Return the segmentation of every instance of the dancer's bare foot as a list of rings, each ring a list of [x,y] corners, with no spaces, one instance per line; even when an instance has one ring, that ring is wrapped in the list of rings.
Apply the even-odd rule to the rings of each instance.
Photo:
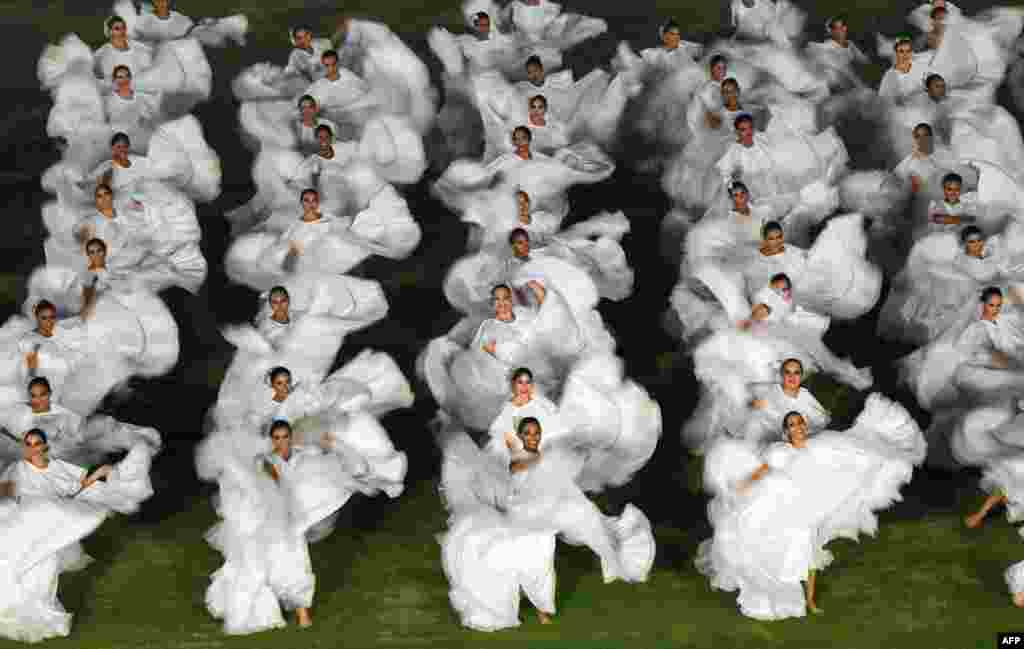
[[[297,608],[296,613],[297,621],[299,626],[305,628],[312,626],[312,619],[308,608]]]
[[[813,600],[807,601],[807,607],[809,611],[813,614],[819,615],[824,613],[823,609],[819,608]]]
[[[965,518],[965,523],[968,528],[975,529],[981,527],[984,521],[985,516],[985,512],[977,512],[971,515],[970,515]]]
[[[1019,607],[1024,608],[1024,592],[1013,593],[1012,600],[1015,606]]]
[[[545,625],[552,624],[553,620],[549,614],[543,611],[537,610],[537,616],[540,623]]]

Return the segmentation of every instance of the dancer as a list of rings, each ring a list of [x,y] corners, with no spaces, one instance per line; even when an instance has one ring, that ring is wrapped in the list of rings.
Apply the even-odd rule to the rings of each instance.
[[[502,465],[483,453],[455,423],[444,419],[438,437],[445,459],[442,471],[442,489],[450,514],[449,531],[441,537],[443,565],[450,584],[450,599],[464,626],[477,630],[492,631],[518,626],[521,592],[536,606],[540,624],[550,624],[556,611],[554,560],[556,535],[575,545],[587,545],[599,556],[605,581],[645,582],[653,563],[655,546],[649,522],[640,510],[628,504],[620,517],[604,516],[574,483],[579,460],[570,448],[544,444],[541,424],[536,418],[526,417],[517,425],[516,436],[522,450],[513,452],[511,462]]]
[[[717,590],[740,591],[737,599],[741,613],[754,619],[775,620],[821,612],[816,595],[816,573],[831,563],[832,555],[823,547],[838,536],[855,539],[862,533],[874,535],[878,529],[875,512],[899,500],[899,489],[911,479],[914,466],[923,462],[926,447],[920,430],[902,406],[873,393],[852,428],[844,432],[826,431],[809,438],[807,423],[799,412],[791,412],[782,420],[785,443],[772,445],[761,457],[746,442],[721,441],[709,454],[705,464],[705,484],[717,496],[710,510],[715,536],[701,544],[695,564]]]

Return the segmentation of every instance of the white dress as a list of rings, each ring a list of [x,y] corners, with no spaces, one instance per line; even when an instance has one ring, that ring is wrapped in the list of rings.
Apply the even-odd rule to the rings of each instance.
[[[749,6],[741,0],[732,0],[730,7],[733,25],[738,36],[755,40],[768,40],[779,46],[790,46],[793,39],[800,35],[806,21],[806,13],[786,0],[754,0]]]
[[[162,376],[177,364],[179,350],[178,329],[174,319],[161,300],[150,293],[126,286],[100,292],[93,316],[84,322],[76,316],[59,320],[54,336],[48,338],[36,333],[29,317],[15,316],[8,320],[2,331],[4,359],[0,367],[3,384],[25,386],[30,378],[24,355],[38,348],[39,367],[34,374],[48,378],[55,396],[67,407],[78,413],[91,413],[112,388],[132,376]],[[29,298],[25,306],[26,312],[41,299],[47,299],[56,305],[59,312],[71,317],[81,309],[81,292],[72,290],[77,274],[69,269],[46,266],[34,272],[28,283]]]
[[[69,635],[72,615],[65,610],[57,598],[60,572],[83,569],[91,560],[78,543],[93,532],[111,512],[132,514],[153,492],[149,477],[150,464],[159,444],[159,434],[151,441],[141,440],[123,448],[130,451],[104,482],[97,482],[82,491],[80,482],[86,475],[85,469],[58,459],[52,459],[44,470],[21,460],[7,467],[0,477],[0,481],[14,481],[16,499],[0,501],[0,516],[5,532],[5,543],[0,552],[0,636],[24,642],[37,642],[50,638]]]
[[[924,461],[925,443],[920,430],[902,406],[872,393],[853,427],[845,432],[827,431],[810,438],[802,450],[783,443],[769,447],[762,459],[747,442],[729,440],[718,443],[705,461],[705,484],[716,496],[708,508],[715,536],[701,544],[695,563],[716,590],[739,591],[737,600],[741,614],[763,621],[805,616],[806,604],[802,582],[811,570],[825,568],[833,558],[823,547],[837,537],[856,539],[861,533],[875,535],[878,525],[875,512],[900,500],[899,489],[911,479],[914,466]],[[763,462],[769,465],[769,473],[746,489],[744,482]]]
[[[894,279],[894,286],[880,315],[879,334],[891,339],[903,340],[919,344],[926,344],[936,339],[954,325],[961,316],[965,305],[976,302],[981,290],[988,286],[1014,286],[1024,279],[1024,269],[1021,265],[1020,250],[1013,250],[1013,242],[998,234],[987,238],[982,258],[969,257],[962,249],[958,235],[951,232],[937,232],[917,241],[911,251],[905,269]]]
[[[518,626],[521,592],[525,594],[539,611],[556,612],[554,558],[556,535],[575,545],[588,545],[600,558],[604,580],[645,581],[653,563],[655,546],[649,522],[640,510],[628,504],[620,517],[605,517],[573,482],[581,460],[575,453],[556,444],[544,449],[540,462],[517,474],[482,453],[465,433],[449,425],[440,437],[444,460],[441,485],[450,516],[448,531],[441,537],[442,563],[450,585],[449,598],[463,625],[476,630],[491,631]]]

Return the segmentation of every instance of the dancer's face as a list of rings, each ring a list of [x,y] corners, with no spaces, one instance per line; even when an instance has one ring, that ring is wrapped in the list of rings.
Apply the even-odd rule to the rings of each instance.
[[[48,448],[47,443],[39,436],[35,434],[27,435],[23,443],[24,447],[24,458],[29,461],[46,456]]]
[[[720,82],[724,80],[726,76],[727,68],[726,64],[723,62],[716,62],[711,68],[711,78],[713,81]]]
[[[530,151],[530,138],[526,133],[521,130],[517,130],[512,135],[512,142],[517,152],[521,155],[528,155]]]
[[[945,201],[951,204],[955,204],[959,202],[961,197],[961,190],[962,188],[960,183],[955,181],[950,181],[943,184],[943,189]]]
[[[305,213],[309,214],[318,212],[320,205],[319,195],[314,192],[307,192],[302,197],[302,206]]]
[[[806,445],[807,437],[807,426],[804,418],[800,415],[791,415],[785,422],[786,433],[791,444],[797,448],[801,448]]]
[[[128,43],[127,30],[125,23],[119,21],[110,26],[110,41],[112,45],[119,48],[123,48]]]
[[[506,321],[512,318],[513,312],[513,297],[511,292],[508,288],[500,287],[493,292],[494,306],[497,319]]]
[[[55,310],[48,308],[38,310],[36,314],[37,326],[37,331],[45,337],[49,337],[53,335],[57,320],[56,314]]]
[[[119,68],[114,74],[114,84],[117,91],[123,94],[131,90],[131,81],[132,79],[130,71],[124,68]]]
[[[753,145],[754,141],[754,128],[752,122],[745,120],[740,123],[736,128],[737,137],[737,141],[744,146],[749,147]]]
[[[530,101],[528,110],[530,122],[534,124],[544,124],[546,117],[546,112],[547,108],[545,103],[539,99],[535,99]]]
[[[739,212],[743,212],[747,210],[749,206],[749,194],[744,189],[735,189],[732,196],[734,205],[734,209]]]
[[[308,49],[311,47],[312,39],[312,34],[307,30],[300,30],[294,35],[295,47],[302,49]]]
[[[280,456],[286,456],[290,453],[291,439],[291,432],[286,428],[280,427],[275,429],[271,432],[272,452]]]
[[[848,27],[844,20],[835,20],[830,27],[830,35],[833,40],[840,44],[845,44],[848,38]]]
[[[536,453],[539,451],[539,446],[542,436],[540,428],[536,424],[530,423],[525,428],[519,436],[526,451]]]
[[[112,159],[120,163],[127,163],[131,145],[123,140],[118,140],[117,142],[111,145],[111,155]]]
[[[536,86],[540,86],[543,85],[545,78],[545,72],[543,66],[535,63],[531,63],[526,66],[527,79]]]
[[[941,78],[935,78],[927,85],[927,93],[932,100],[940,101],[946,97],[947,91],[946,82]]]
[[[734,110],[739,106],[740,91],[738,86],[733,83],[723,83],[720,90],[723,103],[724,106],[730,110]]]
[[[333,137],[327,130],[322,129],[317,132],[317,136],[319,147],[321,153],[329,153],[332,151]]]
[[[89,269],[96,270],[106,268],[106,263],[107,252],[104,246],[96,243],[92,243],[86,247],[86,253]]]
[[[512,252],[515,257],[519,259],[524,259],[528,258],[530,251],[530,243],[529,238],[521,235],[514,237],[511,243]]]
[[[491,22],[489,16],[485,15],[481,15],[477,17],[476,24],[476,28],[478,33],[482,35],[488,35],[491,30]]]
[[[664,31],[662,37],[663,46],[669,50],[674,50],[679,47],[681,40],[681,35],[678,29],[672,28]]]
[[[791,361],[784,364],[782,368],[782,379],[783,387],[790,391],[796,391],[802,386],[802,369],[801,364]]]
[[[1000,315],[1003,303],[1002,297],[998,295],[992,295],[987,301],[983,303],[982,314],[982,320],[996,321]]]
[[[527,374],[521,374],[515,378],[512,384],[513,396],[529,400],[533,394],[533,381]]]
[[[333,76],[337,71],[338,65],[338,61],[337,57],[332,55],[333,56],[326,56],[322,57],[322,63],[325,68],[326,73],[330,76]]]
[[[44,413],[49,411],[51,398],[50,391],[46,386],[37,384],[32,386],[29,391],[30,403],[30,407],[34,413]]]
[[[301,104],[301,113],[302,117],[305,122],[311,122],[316,118],[318,111],[316,103],[309,100],[304,100]]]
[[[170,8],[170,0],[153,0],[152,4],[155,14],[161,17],[165,17],[169,14]]]
[[[518,214],[520,221],[529,222],[530,210],[530,200],[528,195],[524,192],[520,192],[517,196]]]
[[[965,251],[968,256],[977,258],[981,258],[984,253],[985,243],[982,237],[974,234],[973,236],[969,237],[965,243]]]
[[[908,67],[912,65],[913,49],[911,43],[903,42],[898,45],[895,50],[895,57],[896,65],[903,67]]]
[[[271,384],[274,398],[279,401],[285,400],[290,394],[291,384],[290,386],[291,377],[286,373],[279,373],[273,377]]]
[[[763,248],[770,254],[781,252],[784,248],[784,234],[778,230],[772,230],[765,235],[763,239]]]
[[[288,294],[276,293],[270,296],[269,301],[273,316],[274,316],[279,320],[287,320],[289,316],[290,300]]]
[[[933,152],[933,147],[932,136],[926,129],[920,128],[913,131],[913,137],[917,144],[919,150],[922,154],[929,155]]]
[[[98,187],[94,193],[95,205],[98,211],[109,211],[113,205],[113,198],[112,191],[105,187]]]

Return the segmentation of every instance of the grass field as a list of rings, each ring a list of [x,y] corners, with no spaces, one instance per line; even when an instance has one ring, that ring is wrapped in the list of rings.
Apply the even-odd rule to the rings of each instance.
[[[209,140],[225,162],[224,196],[200,212],[212,275],[200,299],[170,291],[166,296],[182,328],[183,360],[173,374],[158,381],[139,382],[132,399],[108,406],[120,418],[158,427],[169,440],[155,470],[158,494],[137,517],[113,519],[85,542],[96,561],[88,570],[61,579],[62,601],[76,616],[71,637],[46,644],[77,649],[243,649],[321,647],[592,649],[732,648],[853,649],[977,649],[994,646],[995,632],[1024,628],[1024,612],[1011,607],[1001,573],[1024,555],[1024,546],[1013,528],[995,517],[981,532],[964,529],[961,516],[981,501],[974,475],[921,472],[907,491],[907,501],[884,515],[878,538],[835,544],[836,562],[819,581],[824,616],[768,624],[740,617],[732,594],[713,593],[691,565],[697,543],[709,534],[700,485],[700,461],[687,460],[676,434],[694,404],[696,389],[687,359],[659,322],[677,272],[655,253],[662,248],[658,224],[668,205],[655,180],[622,169],[604,185],[573,193],[574,219],[602,209],[624,209],[634,228],[625,245],[637,271],[639,293],[625,302],[601,308],[618,337],[630,373],[657,398],[663,409],[665,434],[653,460],[629,486],[599,498],[611,512],[634,501],[655,523],[660,553],[649,583],[602,585],[596,559],[589,551],[560,545],[557,624],[542,628],[525,609],[523,628],[490,635],[463,630],[450,610],[436,536],[446,525],[436,486],[437,454],[426,426],[435,406],[421,384],[415,408],[387,419],[388,430],[412,460],[408,492],[396,501],[362,500],[349,505],[337,533],[311,549],[318,579],[314,626],[230,639],[204,610],[203,593],[221,557],[204,543],[203,532],[214,522],[209,488],[196,482],[191,453],[231,353],[215,328],[252,316],[254,293],[228,284],[219,267],[228,239],[221,213],[248,198],[251,156],[239,143],[229,83],[242,66],[262,60],[285,60],[287,27],[301,21],[332,28],[341,12],[384,19],[425,57],[423,32],[434,23],[459,28],[459,10],[450,0],[358,0],[339,5],[321,0],[180,0],[181,10],[195,17],[245,11],[253,27],[249,48],[210,52],[216,80],[216,96],[198,110]],[[88,0],[0,0],[0,35],[5,41],[4,108],[0,121],[0,184],[5,189],[7,237],[0,238],[0,301],[8,313],[18,306],[27,272],[42,261],[41,193],[35,179],[57,155],[43,133],[49,106],[35,79],[35,62],[44,43],[72,30],[98,46],[108,2]],[[424,229],[424,243],[413,257],[400,263],[376,262],[367,271],[384,282],[392,307],[390,319],[349,339],[343,358],[369,346],[392,353],[410,376],[417,351],[457,320],[439,292],[445,269],[464,249],[465,229],[427,194],[426,183],[410,192],[410,202]],[[683,24],[686,38],[707,41],[723,29],[724,7],[696,0],[576,1],[570,7],[608,19],[612,33],[569,54],[566,61],[581,73],[608,60],[621,38],[641,48],[653,43],[659,21],[671,14]],[[874,0],[847,5],[827,0],[809,4],[811,29],[834,10],[844,11],[865,49],[874,49],[870,31],[898,32],[911,3]],[[895,383],[888,363],[898,351],[872,342],[870,320],[831,331],[834,346],[873,366],[880,386],[890,392]],[[820,381],[820,397],[842,423],[857,415],[863,397]],[[872,144],[844,132],[855,159]]]

